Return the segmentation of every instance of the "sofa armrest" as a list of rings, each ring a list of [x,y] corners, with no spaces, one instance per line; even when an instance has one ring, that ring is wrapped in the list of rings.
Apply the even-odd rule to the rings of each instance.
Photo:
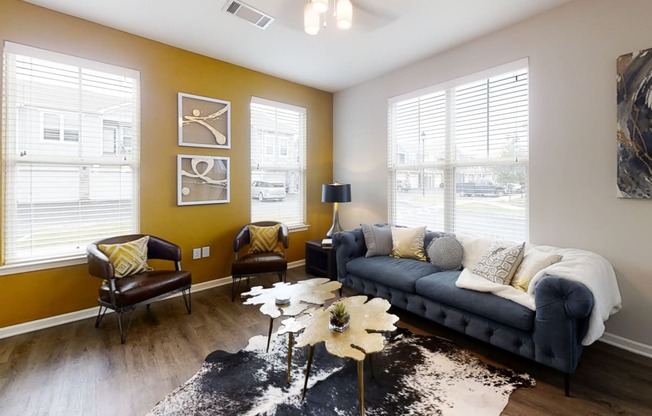
[[[346,264],[353,259],[359,257],[363,257],[366,252],[366,247],[363,233],[361,228],[356,228],[356,229],[338,232],[333,235],[333,249],[336,253],[337,271],[338,278],[346,276]]]
[[[537,306],[537,316],[549,320],[572,319],[580,319],[589,317],[594,305],[593,296],[589,289],[581,283],[562,278],[556,276],[546,275],[537,285],[535,289],[535,303]]]
[[[535,290],[536,316],[534,324],[533,338],[535,343],[535,360],[569,374],[574,373],[583,348],[582,341],[587,332],[591,312],[594,306],[594,300],[591,291],[581,283],[562,278],[556,276],[546,275],[537,284]]]

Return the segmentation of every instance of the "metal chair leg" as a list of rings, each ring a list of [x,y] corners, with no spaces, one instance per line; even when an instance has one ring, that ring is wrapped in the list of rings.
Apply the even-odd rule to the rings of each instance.
[[[182,294],[186,308],[188,312],[188,314],[191,314],[191,292],[189,288],[187,291],[187,294],[185,290],[182,290]]]
[[[133,310],[127,312],[129,314],[129,318],[127,322],[126,328],[124,328],[123,317],[125,313],[125,312],[118,312],[118,318],[119,328],[121,340],[121,344],[125,344],[127,334],[129,330],[131,322],[133,315]]]
[[[103,319],[106,312],[108,308],[100,305],[98,312],[98,314],[96,318],[95,327],[98,328],[100,324]]]

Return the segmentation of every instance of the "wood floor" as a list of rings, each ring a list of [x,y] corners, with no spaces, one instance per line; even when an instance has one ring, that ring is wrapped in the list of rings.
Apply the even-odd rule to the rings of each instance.
[[[135,312],[126,344],[120,345],[116,316],[108,314],[99,329],[94,328],[94,320],[90,319],[0,340],[0,416],[61,415],[145,415],[161,398],[195,374],[208,354],[218,349],[234,352],[246,346],[249,337],[266,333],[269,320],[258,312],[257,307],[244,306],[239,299],[231,303],[229,285],[192,294],[193,312],[188,316],[181,298],[170,299],[154,304],[148,312],[144,307]],[[585,349],[577,372],[572,379],[570,399],[564,396],[562,374],[464,336],[393,307],[391,311],[400,317],[399,325],[421,334],[434,334],[451,339],[489,362],[527,372],[537,380],[536,388],[515,391],[503,415],[652,415],[652,360],[598,342]],[[288,281],[294,281],[306,278],[303,267],[288,271]],[[270,285],[276,280],[272,276],[255,279],[252,284]]]

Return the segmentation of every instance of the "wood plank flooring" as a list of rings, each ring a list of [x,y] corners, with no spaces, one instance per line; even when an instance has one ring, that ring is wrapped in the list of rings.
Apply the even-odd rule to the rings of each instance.
[[[244,347],[251,336],[266,333],[269,320],[259,313],[257,307],[244,306],[239,299],[231,303],[229,285],[192,294],[193,312],[188,316],[181,298],[169,299],[152,305],[150,312],[142,307],[135,312],[126,344],[120,345],[116,316],[112,314],[106,316],[99,329],[94,328],[94,318],[0,340],[0,416],[61,415],[145,415],[161,398],[195,374],[208,354],[218,349],[234,352]],[[571,379],[571,398],[564,397],[563,377],[560,373],[452,331],[393,307],[391,311],[400,317],[399,326],[407,327],[415,333],[436,335],[451,339],[487,361],[530,373],[537,381],[536,388],[515,391],[503,415],[652,415],[652,360],[599,342],[585,349],[578,371]],[[306,279],[303,267],[288,271],[288,281]],[[271,276],[252,280],[253,285],[270,285],[277,280]],[[355,293],[345,290],[344,295]]]

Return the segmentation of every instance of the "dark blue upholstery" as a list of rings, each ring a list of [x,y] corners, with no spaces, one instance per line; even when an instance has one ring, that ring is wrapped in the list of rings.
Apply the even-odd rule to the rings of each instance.
[[[342,284],[364,294],[387,299],[393,305],[506,350],[569,374],[574,373],[582,351],[582,340],[588,329],[589,316],[593,307],[593,297],[588,288],[580,283],[553,276],[546,276],[538,282],[535,292],[536,311],[532,311],[513,302],[488,293],[478,292],[456,288],[455,281],[460,272],[435,272],[419,275],[428,269],[428,264],[417,260],[397,259],[382,256],[365,258],[366,249],[362,230],[358,229],[337,233],[333,237],[333,248],[336,252],[338,279]],[[424,247],[434,238],[448,234],[427,232]]]
[[[458,288],[455,283],[461,271],[436,273],[426,276],[416,282],[416,293],[422,296],[449,306],[468,311],[475,314],[523,331],[532,331],[535,312],[515,302],[493,295],[489,296],[485,293],[471,290]]]
[[[415,289],[415,282],[421,278],[441,270],[437,267],[427,262],[404,259],[394,258],[387,256],[376,256],[374,257],[359,257],[352,260],[346,265],[347,272],[353,275],[366,276],[371,280],[392,288],[398,289],[408,293],[414,293]]]

